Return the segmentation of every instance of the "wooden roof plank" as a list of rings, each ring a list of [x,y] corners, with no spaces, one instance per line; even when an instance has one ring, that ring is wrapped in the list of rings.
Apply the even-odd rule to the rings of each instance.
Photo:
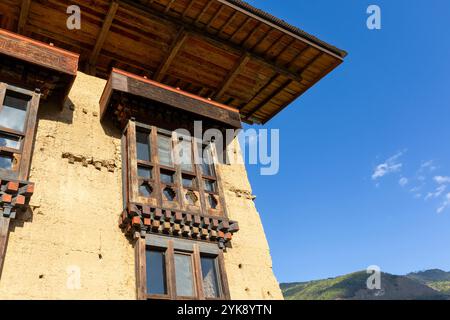
[[[159,81],[161,81],[163,77],[173,60],[176,56],[186,40],[188,35],[185,31],[184,28],[181,28],[172,44],[168,54],[158,69],[155,73],[154,78],[154,80]]]
[[[20,15],[18,24],[17,31],[19,34],[23,34],[24,30],[28,17],[31,1],[32,0],[22,0],[20,12]]]
[[[89,59],[89,66],[94,67],[97,61],[99,55],[107,36],[119,6],[119,3],[116,1],[112,1],[109,9],[104,20],[101,30],[97,39],[93,50]]]
[[[234,67],[230,72],[226,78],[224,80],[220,87],[221,88],[219,92],[213,97],[216,99],[220,99],[228,89],[230,85],[234,82],[235,78],[238,76],[242,69],[246,66],[250,59],[250,57],[248,54],[244,54],[239,60]]]

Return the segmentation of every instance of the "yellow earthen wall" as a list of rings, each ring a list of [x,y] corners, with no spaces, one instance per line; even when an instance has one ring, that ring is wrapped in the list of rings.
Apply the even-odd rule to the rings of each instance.
[[[134,249],[118,227],[118,216],[122,209],[122,195],[120,131],[109,124],[101,124],[99,117],[99,100],[106,81],[79,72],[69,96],[70,100],[62,109],[56,105],[41,104],[30,176],[30,181],[36,182],[36,189],[31,202],[32,212],[12,222],[4,266],[0,281],[0,299],[136,299],[135,280]],[[251,191],[244,165],[221,166],[226,200],[231,219],[239,221],[241,230],[233,237],[233,248],[225,252],[225,261],[232,299],[281,299],[282,295],[272,271],[269,250],[260,219],[250,195]],[[234,145],[238,156],[240,152],[236,141]]]

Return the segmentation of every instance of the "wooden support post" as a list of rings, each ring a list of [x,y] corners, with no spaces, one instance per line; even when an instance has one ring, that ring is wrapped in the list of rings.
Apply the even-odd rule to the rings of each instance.
[[[138,238],[135,243],[135,249],[136,277],[137,299],[140,300],[146,300],[146,290],[147,292],[146,283],[146,246],[145,239]]]

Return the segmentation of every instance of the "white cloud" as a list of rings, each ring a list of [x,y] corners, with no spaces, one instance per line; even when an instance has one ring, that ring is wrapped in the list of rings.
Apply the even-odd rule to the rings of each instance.
[[[403,154],[403,152],[400,152],[386,160],[385,162],[380,164],[376,166],[372,175],[372,180],[376,180],[390,173],[400,171],[403,165],[403,164],[399,162],[398,163],[398,158],[400,158]]]
[[[407,185],[409,181],[406,177],[402,177],[399,181],[400,186],[404,187],[405,186]]]
[[[433,198],[437,198],[441,196],[446,189],[448,187],[445,185],[440,185],[439,188],[438,186],[434,192],[430,192],[425,196],[425,200],[427,200]]]
[[[450,204],[450,193],[448,193],[445,198],[445,200],[437,210],[437,213],[442,213]]]
[[[446,176],[435,176],[434,179],[436,183],[441,184],[446,184],[450,183],[450,177]]]
[[[437,169],[438,168],[434,165],[434,161],[432,160],[430,160],[422,163],[420,168],[421,170],[426,169],[427,169],[428,167],[429,171],[433,171]]]

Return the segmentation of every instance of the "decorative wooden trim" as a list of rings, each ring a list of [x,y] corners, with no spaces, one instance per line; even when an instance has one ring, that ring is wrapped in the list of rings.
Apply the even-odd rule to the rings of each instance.
[[[32,63],[43,67],[61,72],[70,75],[75,76],[77,72],[79,55],[68,51],[51,46],[46,44],[8,31],[0,28],[0,53]]]
[[[117,1],[113,0],[111,4],[107,14],[105,18],[100,32],[97,38],[94,48],[91,53],[89,60],[90,67],[95,67],[99,54],[102,48],[108,34],[110,28],[114,19],[116,13],[119,7],[119,3]]]
[[[143,237],[147,234],[162,234],[173,237],[216,243],[222,250],[232,239],[232,234],[239,231],[239,226],[237,222],[226,219],[228,218],[200,214],[196,214],[174,210],[149,206],[136,203],[129,203],[128,206],[121,215],[119,221],[119,226],[128,237],[132,237],[137,233]]]
[[[109,79],[106,85],[100,101],[100,108],[101,118],[103,119],[110,104],[111,98],[114,92],[128,93],[136,96],[166,104],[178,109],[199,115],[225,124],[234,128],[241,128],[240,115],[237,109],[179,90],[173,88],[155,81],[138,76],[115,68],[113,68]]]

